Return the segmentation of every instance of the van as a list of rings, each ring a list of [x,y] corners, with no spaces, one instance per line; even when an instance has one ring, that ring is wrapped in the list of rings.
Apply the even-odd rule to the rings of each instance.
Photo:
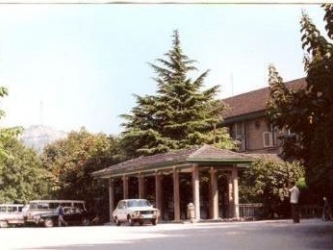
[[[5,228],[11,226],[17,226],[17,225],[21,226],[24,224],[24,220],[22,210],[24,206],[23,204],[0,204],[0,228]]]
[[[33,200],[29,202],[27,206],[24,210],[24,223],[27,224],[31,224],[38,225],[40,217],[43,214],[47,214],[51,212],[55,212],[57,208],[60,204],[67,207],[75,207],[85,211],[86,210],[85,203],[84,201],[80,200]]]

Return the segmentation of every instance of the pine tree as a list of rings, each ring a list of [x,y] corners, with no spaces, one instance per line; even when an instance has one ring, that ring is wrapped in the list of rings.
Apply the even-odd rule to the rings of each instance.
[[[219,100],[214,99],[218,92],[218,85],[206,90],[202,90],[204,81],[208,74],[208,70],[203,73],[193,80],[187,75],[198,69],[192,65],[196,62],[188,58],[184,53],[181,47],[178,31],[174,31],[172,48],[165,55],[167,59],[157,59],[158,64],[150,64],[157,76],[153,79],[157,84],[158,89],[156,95],[148,95],[143,97],[136,95],[137,106],[132,109],[131,114],[121,115],[127,121],[122,124],[126,130],[123,133],[123,145],[127,149],[131,156],[143,155],[147,155],[190,147],[194,145],[211,144],[215,144],[222,148],[232,148],[236,145],[230,138],[227,130],[220,126],[222,119],[221,114],[224,108],[224,104]]]

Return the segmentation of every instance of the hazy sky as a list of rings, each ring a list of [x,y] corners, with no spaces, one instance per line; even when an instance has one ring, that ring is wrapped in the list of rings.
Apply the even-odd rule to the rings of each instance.
[[[220,85],[219,99],[268,86],[267,80],[269,62],[275,64],[284,80],[293,80],[304,76],[303,65],[303,52],[300,39],[300,20],[302,9],[306,10],[319,28],[323,29],[324,25],[322,20],[324,13],[319,5],[239,5],[235,4],[193,5],[184,4],[172,5],[97,5],[87,4],[65,5],[10,5],[0,4],[0,85],[8,88],[10,95],[2,100],[0,108],[5,110],[7,116],[0,121],[0,126],[27,126],[41,124],[66,131],[77,130],[83,126],[92,133],[103,132],[110,134],[119,134],[121,130],[119,114],[130,113],[131,108],[135,106],[134,94],[142,95],[156,93],[156,84],[152,79],[155,75],[148,62],[153,63],[171,48],[173,30],[179,30],[182,47],[186,55],[197,61],[198,75],[207,69],[211,70],[205,82],[205,87]]]

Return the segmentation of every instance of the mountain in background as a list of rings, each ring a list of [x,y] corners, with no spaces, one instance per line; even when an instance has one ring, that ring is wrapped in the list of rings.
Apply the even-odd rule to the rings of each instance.
[[[40,153],[46,145],[51,143],[57,140],[63,139],[67,137],[67,133],[63,131],[57,130],[47,126],[39,125],[35,125],[33,126],[28,127],[30,128],[26,128],[20,137],[20,140],[28,147],[30,147]]]

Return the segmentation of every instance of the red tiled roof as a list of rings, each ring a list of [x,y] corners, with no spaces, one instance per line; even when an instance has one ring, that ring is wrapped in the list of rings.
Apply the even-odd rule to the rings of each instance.
[[[234,117],[243,115],[262,111],[266,110],[266,104],[269,98],[270,91],[268,87],[264,88],[245,93],[235,96],[221,100],[231,109],[224,111],[223,116],[224,120]],[[287,87],[292,89],[296,89],[305,88],[306,84],[305,78],[295,80],[291,81],[285,83]]]
[[[278,155],[277,154],[261,153],[250,153],[251,157],[253,157],[253,158],[265,161],[284,162],[282,158]]]
[[[191,161],[198,160],[198,161],[207,160],[213,161],[215,160],[228,162],[229,160],[233,161],[234,160],[236,161],[247,160],[248,155],[235,152],[229,150],[221,149],[208,145],[204,145],[193,152],[187,157],[187,161]]]
[[[191,164],[196,163],[207,163],[217,162],[221,164],[224,163],[250,163],[253,159],[248,155],[221,149],[209,145],[205,145],[200,147],[195,147],[188,149],[179,150],[145,157],[140,157],[119,163],[98,171],[93,172],[92,175],[96,177],[102,177],[106,175],[109,175],[121,173],[126,173],[146,170],[151,168],[158,169],[159,167],[172,166],[187,163]]]

